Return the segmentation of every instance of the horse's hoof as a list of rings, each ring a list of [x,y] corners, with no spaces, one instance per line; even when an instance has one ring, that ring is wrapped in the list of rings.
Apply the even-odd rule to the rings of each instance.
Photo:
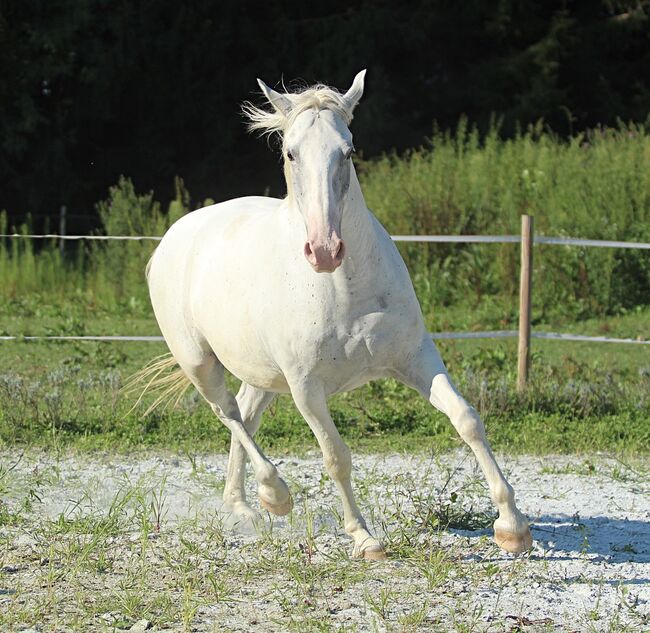
[[[359,545],[355,545],[352,555],[353,558],[376,561],[387,560],[387,555],[382,545],[374,539],[371,539],[375,542],[362,549]]]
[[[494,534],[494,539],[496,543],[501,549],[514,554],[520,554],[529,551],[532,547],[532,536],[529,528],[527,526],[525,532],[517,534],[500,529],[495,529]]]
[[[387,560],[388,556],[383,548],[378,549],[368,548],[362,552],[362,556],[365,560],[376,561],[380,561]]]
[[[225,503],[222,509],[228,520],[228,524],[234,526],[255,526],[263,521],[261,515],[244,501],[239,501],[232,503]]]
[[[261,505],[269,512],[277,516],[283,516],[288,514],[291,510],[293,506],[293,501],[289,490],[286,484],[282,479],[278,477],[273,486],[266,484],[260,484],[258,487],[258,495]]]
[[[278,504],[272,504],[260,497],[260,504],[269,512],[277,516],[284,516],[288,514],[293,507],[293,501],[290,495],[285,502]]]

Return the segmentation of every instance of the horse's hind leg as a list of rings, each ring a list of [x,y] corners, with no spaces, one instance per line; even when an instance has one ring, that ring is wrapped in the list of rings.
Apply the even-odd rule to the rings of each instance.
[[[246,500],[245,486],[246,464],[246,453],[242,445],[233,433],[231,443],[224,493],[224,500],[229,510],[239,517],[252,519],[259,515],[249,506]],[[253,387],[246,383],[242,383],[236,398],[244,427],[251,436],[255,434],[259,426],[263,412],[275,395]]]
[[[503,475],[497,464],[486,437],[484,426],[478,414],[460,395],[451,381],[435,345],[427,335],[423,340],[418,353],[407,367],[400,368],[396,373],[405,383],[415,388],[437,408],[448,416],[458,433],[473,451],[488,483],[492,499],[500,513],[494,524],[495,540],[500,547],[512,553],[519,553],[529,550],[533,543],[527,520],[515,505],[514,491]]]
[[[345,530],[354,540],[354,556],[377,560],[386,559],[383,547],[370,533],[355,501],[350,480],[352,464],[350,450],[339,435],[330,415],[323,386],[314,381],[291,384],[291,391],[295,404],[312,430],[322,450],[326,470],[337,486],[343,502]]]
[[[224,368],[212,352],[201,356],[200,362],[187,362],[175,354],[180,366],[199,392],[210,404],[215,413],[231,432],[233,437],[241,444],[251,462],[258,485],[258,495],[263,506],[274,514],[281,515],[287,514],[292,508],[291,496],[285,483],[279,476],[276,468],[261,451],[242,422],[242,416],[236,399],[226,388],[224,376]]]

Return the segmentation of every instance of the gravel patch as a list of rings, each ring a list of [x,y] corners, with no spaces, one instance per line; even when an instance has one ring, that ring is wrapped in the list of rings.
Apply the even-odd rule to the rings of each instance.
[[[220,507],[227,457],[220,455],[182,456],[3,454],[0,475],[0,629],[5,630],[47,630],[330,631],[635,631],[650,630],[650,465],[646,459],[627,464],[604,456],[500,457],[500,463],[516,492],[519,506],[530,517],[535,545],[528,555],[515,557],[501,551],[491,542],[492,509],[485,485],[472,457],[463,451],[440,455],[355,455],[355,489],[366,518],[392,555],[386,563],[350,559],[351,543],[341,528],[339,498],[316,453],[301,460],[285,456],[274,460],[293,493],[295,508],[289,517],[272,519],[265,512],[258,526],[236,524]],[[257,507],[252,481],[248,496]]]

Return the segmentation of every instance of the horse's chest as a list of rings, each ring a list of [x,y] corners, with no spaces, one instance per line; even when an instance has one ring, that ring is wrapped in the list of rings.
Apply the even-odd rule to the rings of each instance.
[[[354,315],[339,315],[335,318],[312,324],[311,328],[307,327],[296,333],[290,346],[293,355],[292,362],[306,372],[316,374],[329,384],[332,390],[338,390],[358,380],[360,384],[384,374],[386,369],[394,366],[397,357],[403,349],[402,339],[417,327],[417,319],[385,310],[376,310]]]
[[[338,333],[336,341],[342,348],[345,357],[349,359],[359,358],[367,360],[371,360],[381,354],[389,344],[391,329],[389,324],[390,318],[383,312],[374,312],[362,316],[351,323],[349,327]]]

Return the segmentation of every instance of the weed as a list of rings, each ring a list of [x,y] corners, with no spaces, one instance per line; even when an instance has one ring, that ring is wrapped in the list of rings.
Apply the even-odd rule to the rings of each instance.
[[[364,594],[364,602],[368,605],[369,609],[383,620],[387,620],[389,616],[389,611],[393,602],[395,601],[396,597],[393,590],[389,587],[382,587],[377,591],[365,589]]]

